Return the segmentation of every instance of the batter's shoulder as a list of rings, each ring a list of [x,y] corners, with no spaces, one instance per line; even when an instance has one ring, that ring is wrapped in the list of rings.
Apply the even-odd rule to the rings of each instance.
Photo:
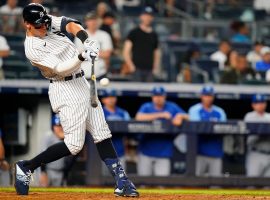
[[[42,39],[35,37],[27,37],[24,43],[26,57],[31,60],[35,60],[35,58],[37,58],[41,56],[41,52],[48,53],[44,47],[44,44],[46,47],[46,41],[43,41]]]

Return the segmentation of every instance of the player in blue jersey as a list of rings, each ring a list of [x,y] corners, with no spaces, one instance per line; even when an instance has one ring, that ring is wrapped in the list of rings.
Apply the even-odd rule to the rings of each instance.
[[[103,97],[102,96],[103,109],[105,117],[106,120],[111,121],[126,121],[130,120],[130,116],[128,112],[125,110],[117,106],[117,95],[116,90],[112,89],[110,90],[105,90]],[[125,169],[125,161],[124,156],[125,152],[123,140],[123,136],[121,135],[113,135],[112,140],[113,143],[118,156],[122,163],[122,165]]]
[[[218,176],[222,175],[222,168],[223,146],[223,142],[221,136],[205,135],[200,135],[198,141],[198,155],[196,161],[196,175],[201,176],[201,175]],[[189,117],[191,121],[206,121],[225,122],[227,119],[226,115],[223,109],[213,104],[214,98],[214,88],[210,86],[204,86],[201,91],[201,103],[196,104],[192,106],[189,110]]]
[[[173,140],[174,136],[170,135],[144,135],[140,141],[139,149],[140,153],[138,163],[138,174],[142,176],[148,176],[152,175],[159,176],[166,176],[170,175],[170,158],[172,157],[173,149]],[[166,90],[162,87],[154,87],[152,91],[152,102],[148,102],[143,104],[140,108],[136,116],[136,119],[142,121],[165,120],[169,120],[175,125],[181,125],[182,121],[189,118],[185,111],[176,104],[172,102],[166,100]]]

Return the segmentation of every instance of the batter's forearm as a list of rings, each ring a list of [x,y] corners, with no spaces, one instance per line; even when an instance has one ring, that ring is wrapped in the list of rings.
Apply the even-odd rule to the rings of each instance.
[[[5,157],[5,152],[3,143],[1,137],[0,140],[0,160],[4,159]]]
[[[74,36],[78,37],[80,40],[82,36],[83,38],[85,34],[83,33],[85,32],[87,37],[84,40],[86,40],[88,37],[87,33],[86,33],[84,28],[79,24],[74,22],[71,22],[67,24],[66,27],[66,31],[70,33]],[[81,41],[83,42],[85,41],[83,41]]]
[[[160,118],[160,114],[158,113],[146,114],[142,114],[140,113],[136,115],[136,120],[141,121],[150,121],[155,120]]]
[[[63,76],[70,74],[79,68],[80,68],[80,65],[84,59],[81,55],[80,53],[79,56],[76,56],[71,59],[68,60],[64,62],[59,63],[58,65],[54,67],[55,74],[56,73],[60,75]]]
[[[160,64],[160,60],[161,54],[159,49],[156,49],[154,52],[153,66],[153,70],[158,68]]]
[[[5,51],[0,51],[0,57],[6,57],[10,55],[10,51],[8,50],[3,50]]]

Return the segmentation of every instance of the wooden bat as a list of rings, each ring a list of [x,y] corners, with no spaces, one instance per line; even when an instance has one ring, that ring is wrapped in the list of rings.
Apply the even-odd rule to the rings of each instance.
[[[92,66],[91,71],[90,88],[90,99],[91,105],[94,109],[95,108],[98,106],[98,100],[97,102],[98,98],[97,93],[96,83],[95,68],[95,57],[91,56]]]

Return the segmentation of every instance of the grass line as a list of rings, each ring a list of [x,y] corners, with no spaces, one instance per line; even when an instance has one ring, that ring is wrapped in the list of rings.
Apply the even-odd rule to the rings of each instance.
[[[155,189],[149,188],[151,189],[139,189],[140,194],[166,194],[189,195],[201,195],[199,194],[206,195],[243,195],[264,196],[270,196],[270,190],[250,190],[228,189]],[[40,188],[32,187],[29,192],[58,192],[77,193],[113,193],[113,188],[60,188]],[[10,187],[6,188],[0,188],[0,192],[15,192],[14,188]]]

